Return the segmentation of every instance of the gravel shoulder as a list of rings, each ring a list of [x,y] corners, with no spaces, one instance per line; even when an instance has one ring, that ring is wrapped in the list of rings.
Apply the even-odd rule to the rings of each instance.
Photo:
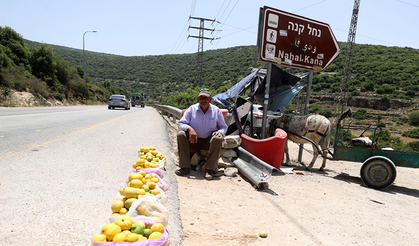
[[[417,230],[419,223],[417,215],[419,211],[419,169],[397,167],[398,175],[394,184],[383,191],[371,189],[363,185],[359,175],[361,163],[338,161],[327,161],[324,173],[318,170],[323,159],[319,157],[311,171],[306,170],[304,166],[296,162],[298,154],[298,145],[289,142],[292,165],[282,167],[284,171],[275,171],[268,181],[270,189],[263,191],[256,190],[250,181],[240,175],[233,177],[222,176],[210,181],[205,180],[203,172],[193,171],[187,177],[178,177],[173,174],[177,162],[175,137],[176,125],[168,121],[168,133],[172,141],[174,152],[170,170],[177,180],[181,222],[183,232],[181,245],[191,246],[196,245],[338,245],[416,245],[419,240]],[[308,163],[313,156],[305,150],[302,157],[303,163]],[[268,238],[260,238],[258,233],[262,230],[268,232]]]

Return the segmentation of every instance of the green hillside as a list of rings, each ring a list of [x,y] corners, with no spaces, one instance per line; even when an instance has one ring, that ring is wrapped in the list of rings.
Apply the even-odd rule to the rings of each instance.
[[[7,105],[7,99],[12,90],[30,92],[38,98],[40,102],[46,102],[46,99],[54,98],[60,101],[89,103],[106,102],[108,97],[112,94],[127,94],[129,93],[116,86],[108,86],[93,80],[87,75],[84,81],[84,72],[82,68],[73,66],[66,60],[53,50],[50,45],[44,44],[28,45],[21,35],[15,32],[11,27],[0,27],[0,102],[5,106],[14,106],[13,104]]]
[[[135,56],[129,57],[89,52],[85,51],[87,73],[97,82],[109,81],[113,84],[121,87],[130,92],[143,91],[152,98],[158,101],[167,96],[181,92],[188,88],[194,88],[199,85],[196,81],[197,54],[186,54],[151,56]],[[348,87],[348,92],[352,96],[385,97],[389,99],[396,99],[409,100],[414,99],[419,88],[419,50],[410,48],[390,47],[374,45],[362,45],[354,44],[353,69],[351,83]],[[219,92],[231,86],[249,73],[248,67],[257,67],[265,65],[255,61],[256,53],[256,46],[241,46],[224,49],[210,50],[203,53],[203,85],[211,88]],[[313,94],[324,94],[337,93],[341,91],[341,76],[346,46],[345,42],[340,44],[342,50],[341,55],[326,69],[325,73],[315,73],[313,80]],[[54,50],[73,66],[80,66],[83,60],[82,55],[82,50],[71,49],[59,46],[52,46]],[[285,67],[285,70],[297,73],[302,71]]]

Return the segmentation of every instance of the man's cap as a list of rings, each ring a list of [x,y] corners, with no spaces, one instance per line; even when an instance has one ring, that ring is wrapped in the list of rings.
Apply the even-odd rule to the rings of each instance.
[[[207,97],[211,97],[211,93],[209,89],[205,88],[204,88],[200,90],[199,93],[198,97],[203,96]]]

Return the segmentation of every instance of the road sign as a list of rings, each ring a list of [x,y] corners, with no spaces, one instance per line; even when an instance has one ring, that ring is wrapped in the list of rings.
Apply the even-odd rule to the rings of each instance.
[[[285,65],[303,69],[318,71],[323,71],[332,61],[338,57],[341,49],[329,25],[328,24],[265,6],[261,10],[259,23],[258,42],[258,58],[257,60]]]

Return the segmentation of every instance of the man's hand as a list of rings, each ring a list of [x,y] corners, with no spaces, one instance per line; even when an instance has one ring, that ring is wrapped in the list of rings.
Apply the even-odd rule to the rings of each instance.
[[[218,131],[214,132],[213,132],[212,136],[217,136],[222,138],[224,136]]]
[[[191,127],[188,128],[189,137],[189,141],[192,143],[197,143],[197,134],[195,130]]]

